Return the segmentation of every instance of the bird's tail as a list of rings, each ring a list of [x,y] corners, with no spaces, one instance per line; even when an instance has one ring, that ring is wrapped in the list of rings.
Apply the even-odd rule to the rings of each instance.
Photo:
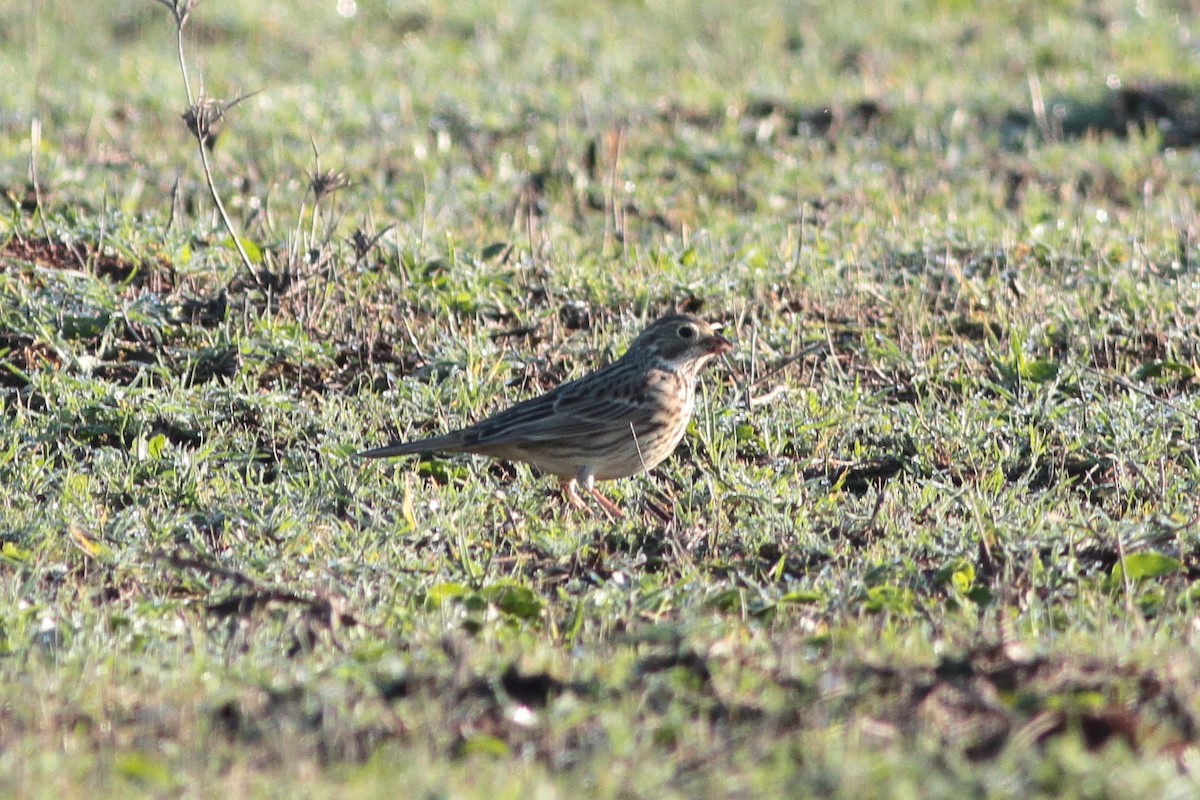
[[[361,451],[355,454],[359,458],[381,458],[399,456],[411,454],[425,454],[437,452],[453,452],[461,449],[462,445],[461,436],[451,434],[405,443],[394,443],[377,448]]]

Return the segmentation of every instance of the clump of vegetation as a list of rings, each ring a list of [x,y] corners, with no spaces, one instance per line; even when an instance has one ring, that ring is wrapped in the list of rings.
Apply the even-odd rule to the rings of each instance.
[[[163,0],[120,7],[28,3],[0,10],[0,130],[0,472],[5,490],[0,542],[1,787],[13,794],[233,793],[668,796],[790,793],[842,797],[1191,796],[1196,778],[1197,419],[1196,71],[1184,17],[1169,9],[1065,2],[975,8],[939,1],[904,10],[840,4],[646,5],[255,6]],[[523,466],[449,458],[365,465],[350,456],[366,445],[455,428],[615,359],[645,322],[670,309],[700,314],[736,343],[729,369],[710,372],[683,446],[652,474],[613,483],[624,519],[574,515]]]

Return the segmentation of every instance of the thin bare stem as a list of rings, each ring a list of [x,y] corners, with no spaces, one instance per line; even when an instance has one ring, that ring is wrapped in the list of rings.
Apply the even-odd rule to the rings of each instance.
[[[232,240],[243,264],[251,277],[256,279],[253,265],[229,216],[218,193],[212,173],[205,143],[205,136],[199,131],[196,135],[198,150],[210,195],[216,207],[224,225]]]
[[[189,108],[184,116],[189,122],[188,127],[196,140],[202,166],[210,196],[242,262],[251,278],[257,283],[257,278],[253,265],[227,212],[217,189],[207,151],[212,124],[231,108],[249,95],[242,95],[223,107],[217,105],[218,113],[214,115],[209,109],[210,103],[202,97],[197,100],[192,91],[186,61],[183,38],[183,31],[190,14],[200,0],[155,0],[171,12],[176,24],[177,55]]]

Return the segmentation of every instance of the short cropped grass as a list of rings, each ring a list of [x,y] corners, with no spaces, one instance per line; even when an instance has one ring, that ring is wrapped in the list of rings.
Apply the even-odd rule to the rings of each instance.
[[[0,533],[0,791],[22,796],[594,797],[800,796],[852,798],[1195,797],[1200,760],[1199,541],[1200,191],[1200,73],[1193,16],[1185,3],[578,3],[197,3],[178,47],[169,9],[151,1],[119,4],[0,4]],[[362,463],[355,450],[462,425],[618,357],[647,320],[679,308],[722,323],[736,351],[708,374],[686,443],[654,473],[604,485],[628,515],[620,521],[568,512],[549,481],[525,467],[457,456]],[[203,152],[187,126],[181,56],[197,108],[225,110]]]

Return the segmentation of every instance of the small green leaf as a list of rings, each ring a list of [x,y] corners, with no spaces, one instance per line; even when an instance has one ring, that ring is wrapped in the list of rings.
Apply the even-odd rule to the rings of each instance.
[[[965,594],[969,591],[975,580],[975,571],[973,565],[964,559],[959,558],[940,568],[934,577],[935,582],[941,585],[950,584],[954,590],[960,594]]]
[[[765,450],[765,443],[758,429],[750,423],[742,422],[737,425],[734,430],[735,439],[740,448],[748,452],[752,455],[761,455]]]
[[[906,617],[912,614],[912,606],[910,594],[906,589],[891,585],[877,585],[867,590],[864,605],[864,609],[869,613],[876,614],[886,612],[902,617]]]
[[[990,604],[993,599],[993,595],[989,589],[982,585],[976,585],[965,592],[965,596],[973,602],[981,606]]]
[[[654,730],[652,734],[652,739],[656,747],[665,748],[669,748],[675,746],[681,732],[678,724],[666,723]]]
[[[1152,579],[1179,572],[1182,568],[1182,564],[1178,559],[1155,552],[1144,552],[1127,555],[1124,559],[1124,575],[1132,581],[1140,581],[1144,579]],[[1111,578],[1114,583],[1119,583],[1122,579],[1122,562],[1118,561],[1112,568]]]
[[[751,603],[748,610],[751,616],[766,621],[774,619],[779,607],[776,602],[755,601]]]
[[[503,583],[490,586],[483,590],[483,595],[502,612],[509,616],[528,621],[536,620],[542,611],[542,602],[531,590],[526,587],[514,584]]]
[[[705,605],[713,609],[728,613],[740,612],[743,606],[743,596],[742,591],[736,588],[730,588],[717,593],[706,601]]]
[[[257,265],[262,263],[262,254],[261,250],[255,243],[244,237],[239,237],[238,239],[250,262]],[[226,237],[218,243],[218,246],[235,252],[237,248],[232,237]]]
[[[1043,383],[1054,379],[1057,375],[1059,371],[1059,364],[1052,361],[1039,359],[1023,364],[1021,374],[1023,378],[1034,383]]]
[[[572,614],[566,625],[563,626],[561,635],[564,641],[572,643],[576,640],[582,629],[584,618],[584,606],[582,601],[576,603]]]
[[[167,437],[163,434],[157,434],[149,439],[146,445],[146,458],[158,460],[160,458],[168,442]]]
[[[1165,600],[1164,591],[1161,586],[1153,586],[1149,590],[1141,592],[1136,599],[1136,604],[1143,615],[1150,616],[1156,615],[1161,609]]]
[[[95,315],[71,314],[64,314],[59,318],[58,323],[59,330],[63,337],[71,340],[91,338],[101,336],[110,322],[110,316],[106,311]]]
[[[814,604],[822,602],[824,598],[822,593],[814,590],[796,590],[788,593],[781,596],[778,601],[781,604]]]
[[[474,293],[467,291],[461,291],[454,294],[449,302],[450,306],[456,310],[465,313],[472,313],[478,306],[478,302]]]
[[[1140,381],[1170,377],[1174,377],[1186,380],[1194,376],[1194,371],[1191,367],[1178,362],[1162,360],[1153,360],[1141,364],[1135,372],[1133,377]]]
[[[448,601],[456,600],[468,594],[470,590],[461,584],[455,583],[438,583],[426,590],[423,603],[426,608],[433,609],[439,608]]]
[[[173,781],[169,769],[160,762],[151,760],[147,755],[135,752],[118,755],[115,759],[114,764],[117,772],[127,778],[141,784],[162,788],[166,788],[172,785]]]
[[[32,556],[31,552],[21,548],[12,542],[6,541],[0,547],[0,561],[6,562],[14,566],[19,566],[27,563],[31,560]]]
[[[467,756],[477,755],[492,758],[504,758],[508,756],[509,749],[505,742],[496,737],[485,734],[477,734],[463,742],[459,750],[460,755]]]
[[[417,469],[418,476],[431,479],[438,484],[443,485],[456,478],[461,478],[466,472],[465,468],[457,465],[453,462],[441,459],[434,458],[429,460],[419,462]]]

